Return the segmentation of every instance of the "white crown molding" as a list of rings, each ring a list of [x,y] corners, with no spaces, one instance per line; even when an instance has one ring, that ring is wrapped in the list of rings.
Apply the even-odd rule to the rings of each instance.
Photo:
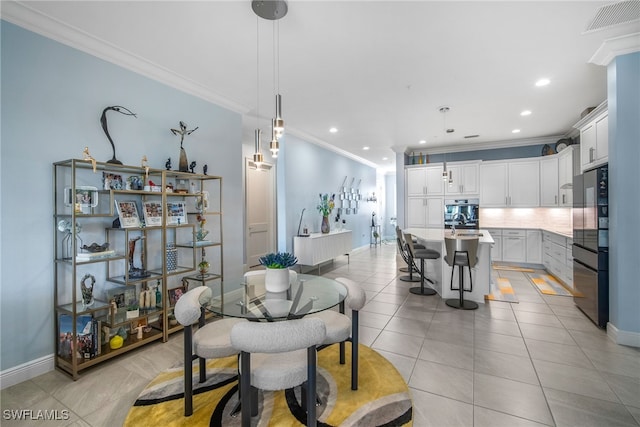
[[[513,140],[492,141],[484,143],[474,144],[473,146],[465,145],[458,145],[431,147],[409,148],[406,150],[416,151],[420,151],[426,154],[439,154],[459,152],[478,151],[492,149],[509,148],[534,145],[551,144],[555,145],[558,140],[564,137],[563,135],[553,135],[553,136],[517,139]]]
[[[249,108],[221,96],[216,93],[209,88],[134,54],[47,15],[32,8],[26,2],[8,1],[2,1],[2,6],[0,11],[2,19],[33,32],[61,43],[167,85],[181,91],[241,114],[248,112]]]
[[[598,65],[607,66],[615,57],[640,51],[640,32],[630,34],[605,40],[588,62]]]

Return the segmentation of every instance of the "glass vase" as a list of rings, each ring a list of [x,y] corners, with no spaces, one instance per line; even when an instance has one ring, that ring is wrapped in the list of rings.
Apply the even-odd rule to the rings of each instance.
[[[323,216],[321,226],[321,231],[323,234],[327,234],[330,232],[330,228],[329,217],[327,216]]]

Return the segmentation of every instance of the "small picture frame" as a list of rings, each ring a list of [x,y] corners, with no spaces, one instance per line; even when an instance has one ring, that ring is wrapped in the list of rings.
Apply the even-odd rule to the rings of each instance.
[[[64,192],[64,202],[65,206],[74,206],[78,204],[84,208],[87,207],[96,207],[98,204],[98,192],[96,187],[90,186],[76,186],[75,191],[75,197],[72,193],[72,187],[65,187]]]
[[[132,175],[127,178],[126,189],[127,190],[132,190],[136,191],[143,190],[144,185],[143,178],[142,176]]]
[[[176,184],[173,190],[176,193],[185,193],[183,194],[189,193],[189,179],[182,179],[178,178],[177,180],[176,178]]]
[[[167,225],[180,225],[188,223],[187,218],[186,202],[167,202],[167,207],[166,211],[167,219]]]
[[[175,306],[176,302],[181,297],[188,291],[188,286],[184,285],[179,286],[179,287],[167,290],[168,296],[169,306],[171,307]]]
[[[103,178],[102,177],[103,186],[103,190],[121,190],[125,189],[123,182],[122,175],[110,173],[106,172],[102,172]]]
[[[162,226],[162,203],[159,201],[144,201],[143,204],[143,210],[146,227],[157,226]]]
[[[141,223],[137,208],[137,205],[135,201],[120,201],[116,200],[115,202],[120,222],[122,228],[133,228],[140,227]]]

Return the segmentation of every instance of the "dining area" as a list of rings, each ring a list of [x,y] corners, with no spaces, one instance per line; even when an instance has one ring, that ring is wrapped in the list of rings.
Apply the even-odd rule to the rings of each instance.
[[[316,393],[317,353],[320,348],[338,344],[336,364],[345,365],[348,340],[351,372],[351,390],[358,390],[358,312],[366,301],[365,293],[359,285],[349,279],[324,277],[299,273],[283,268],[287,281],[286,285],[270,283],[269,270],[261,269],[248,272],[240,279],[235,291],[225,294],[223,298],[213,298],[212,289],[203,285],[190,290],[177,302],[175,309],[176,318],[184,327],[184,417],[190,417],[194,411],[194,383],[207,383],[207,359],[237,358],[238,396],[236,404],[229,410],[223,411],[222,417],[240,418],[240,425],[249,427],[264,407],[262,393],[266,391],[289,390],[299,386],[298,397],[291,402],[299,419],[305,413],[305,424],[309,426],[317,425],[316,410],[329,395],[321,396]],[[220,318],[208,323],[204,320],[212,314]],[[198,360],[195,375],[193,363]],[[349,315],[345,314],[345,306],[349,311]]]

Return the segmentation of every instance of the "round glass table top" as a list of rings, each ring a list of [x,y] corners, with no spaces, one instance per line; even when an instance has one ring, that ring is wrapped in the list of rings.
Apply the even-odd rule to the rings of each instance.
[[[303,274],[298,274],[296,279],[287,291],[278,293],[267,292],[264,283],[264,273],[255,275],[246,276],[242,279],[240,288],[224,295],[223,305],[216,301],[207,307],[208,311],[225,316],[234,317],[239,317],[256,320],[280,320],[297,318],[331,308],[343,302],[347,295],[347,288],[338,281],[328,278]],[[229,282],[225,280],[225,287]]]

